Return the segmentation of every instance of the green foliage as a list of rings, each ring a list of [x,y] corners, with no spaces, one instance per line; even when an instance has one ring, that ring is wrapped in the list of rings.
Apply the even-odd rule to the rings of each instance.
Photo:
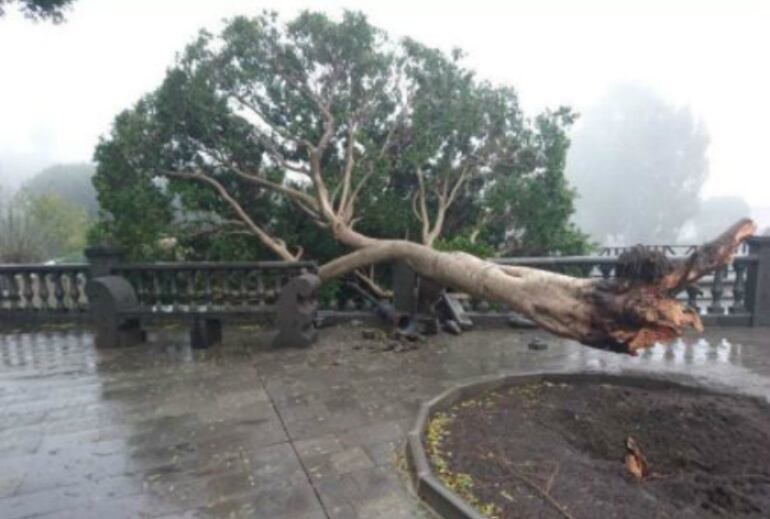
[[[586,253],[588,249],[587,237],[569,221],[573,213],[575,192],[568,184],[563,174],[569,142],[564,129],[574,121],[575,115],[566,107],[553,112],[546,112],[535,119],[536,131],[529,136],[531,148],[522,157],[523,170],[514,169],[498,178],[489,188],[484,199],[487,208],[486,219],[487,225],[481,229],[480,236],[506,256],[533,256],[557,253],[565,255]]]
[[[322,308],[328,308],[332,307],[334,302],[338,301],[343,290],[343,282],[338,279],[333,279],[323,284],[318,292],[318,297],[319,303]]]
[[[0,0],[0,16],[4,15],[8,5],[16,4],[25,16],[33,20],[50,20],[57,24],[64,20],[64,12],[75,0]]]
[[[456,235],[449,238],[439,238],[434,244],[435,249],[445,251],[459,251],[468,253],[483,258],[494,257],[496,250],[486,243],[480,243],[472,240],[468,237],[460,235]]]
[[[313,195],[305,172],[310,163],[303,142],[317,143],[327,128],[317,101],[326,100],[335,124],[326,153],[319,159],[324,181],[337,205],[341,203],[347,147],[354,150],[354,182],[367,177],[351,210],[358,231],[375,237],[421,239],[422,227],[413,211],[419,171],[423,174],[426,210],[434,215],[443,199],[453,196],[439,246],[489,253],[564,253],[584,248],[585,239],[569,222],[574,194],[562,176],[568,142],[565,131],[574,117],[565,109],[530,120],[523,116],[514,90],[480,81],[463,64],[459,50],[449,55],[407,39],[395,43],[358,13],[346,12],[339,22],[319,13],[305,12],[285,25],[272,12],[253,18],[238,17],[230,21],[219,37],[202,32],[170,69],[162,85],[115,119],[111,135],[99,144],[95,156],[98,167],[94,182],[103,213],[90,238],[117,242],[137,258],[171,254],[192,259],[272,258],[272,254],[251,235],[231,204],[207,184],[176,177],[170,172],[201,173],[221,184],[264,231],[285,241],[291,250],[302,247],[306,257],[325,262],[345,251],[297,205],[259,183],[269,182]],[[172,236],[177,244],[171,253],[160,245]]]
[[[87,215],[84,209],[54,194],[33,194],[22,192],[17,196],[0,204],[0,262],[21,263],[75,259],[81,258],[86,241],[86,233],[88,225]]]

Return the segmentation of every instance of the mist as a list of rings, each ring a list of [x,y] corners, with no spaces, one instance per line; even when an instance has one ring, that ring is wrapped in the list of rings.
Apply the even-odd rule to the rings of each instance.
[[[328,0],[313,2],[290,0],[278,3],[258,1],[201,2],[132,0],[77,0],[61,25],[31,22],[11,9],[0,21],[0,57],[4,81],[0,82],[0,185],[15,190],[37,172],[56,163],[89,162],[99,138],[108,134],[114,116],[157,86],[174,57],[201,28],[217,31],[224,18],[273,8],[288,16],[308,7],[336,14],[346,7],[364,11],[371,21],[396,37],[411,36],[441,49],[464,48],[468,63],[480,76],[515,85],[527,114],[566,104],[584,115],[575,128],[573,150],[568,157],[570,176],[580,191],[576,221],[586,223],[592,207],[617,194],[609,190],[601,197],[587,191],[577,171],[592,152],[579,133],[602,97],[617,84],[631,84],[654,92],[664,105],[687,111],[708,136],[703,180],[693,196],[702,201],[715,197],[737,197],[745,200],[762,228],[770,226],[770,182],[766,163],[764,122],[770,118],[770,69],[761,65],[770,46],[770,3],[750,0],[714,3],[684,0],[680,2],[644,1],[618,3],[598,0],[577,3],[564,0],[456,3],[431,3]],[[700,214],[684,201],[667,208],[679,212],[677,235],[636,231],[610,235],[590,229],[598,241],[693,240],[696,232],[686,221]],[[658,212],[654,198],[637,198],[633,218],[644,219]],[[597,218],[619,218],[601,210]]]

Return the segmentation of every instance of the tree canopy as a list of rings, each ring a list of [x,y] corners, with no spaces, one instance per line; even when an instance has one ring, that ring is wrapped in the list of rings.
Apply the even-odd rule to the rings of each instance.
[[[173,235],[185,257],[232,258],[237,256],[330,259],[346,250],[328,233],[319,233],[331,215],[362,232],[384,238],[404,238],[444,248],[465,248],[491,254],[532,254],[575,253],[585,249],[585,238],[570,222],[574,193],[562,176],[569,142],[565,132],[575,117],[566,107],[528,119],[522,112],[514,89],[483,81],[463,65],[462,52],[445,53],[409,39],[394,42],[357,12],[346,12],[339,22],[319,13],[306,12],[285,24],[272,12],[253,18],[238,17],[230,21],[218,37],[203,31],[168,72],[163,84],[117,117],[110,136],[102,140],[95,153],[98,168],[94,181],[104,215],[92,239],[110,239],[127,247],[134,256],[160,255],[156,242]],[[328,205],[315,199],[319,191],[328,197]]]
[[[50,20],[57,24],[64,20],[64,14],[66,10],[75,0],[0,0],[0,16],[4,16],[6,8],[10,5],[17,5],[23,14],[27,17],[34,20]]]
[[[688,109],[670,105],[651,89],[633,84],[622,84],[614,87],[592,107],[583,114],[574,135],[567,172],[568,178],[574,182],[580,194],[576,222],[599,242],[614,241],[626,244],[641,242],[654,243],[675,243],[683,225],[697,214],[701,187],[708,174],[708,160],[706,155],[709,139],[705,128]]]

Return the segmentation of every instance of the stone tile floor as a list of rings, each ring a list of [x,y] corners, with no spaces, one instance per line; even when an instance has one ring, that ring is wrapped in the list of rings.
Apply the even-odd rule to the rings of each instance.
[[[770,342],[767,329],[715,329],[670,345],[656,347],[636,359],[598,351],[532,331],[496,330],[433,337],[414,351],[384,351],[383,343],[361,339],[361,328],[350,325],[323,330],[320,343],[307,350],[270,351],[270,335],[255,328],[226,328],[225,344],[208,351],[190,351],[182,329],[162,329],[151,334],[149,344],[129,349],[95,350],[90,331],[79,329],[0,333],[0,518],[48,517],[52,518],[235,517],[282,519],[350,518],[431,518],[411,493],[402,472],[400,457],[406,431],[411,427],[419,404],[456,382],[483,375],[544,370],[651,371],[706,380],[715,387],[727,387],[767,397],[770,393]],[[530,351],[526,344],[536,336],[550,344],[545,351]]]

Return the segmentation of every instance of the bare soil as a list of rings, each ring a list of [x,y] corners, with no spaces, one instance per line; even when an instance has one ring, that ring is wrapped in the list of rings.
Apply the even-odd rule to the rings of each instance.
[[[458,404],[432,420],[426,447],[439,477],[490,517],[513,518],[770,518],[770,405],[749,397],[711,393],[695,389],[634,387],[578,380],[573,383],[541,382],[504,388]],[[638,482],[624,466],[625,442],[630,435],[635,439],[650,465],[652,476]]]

